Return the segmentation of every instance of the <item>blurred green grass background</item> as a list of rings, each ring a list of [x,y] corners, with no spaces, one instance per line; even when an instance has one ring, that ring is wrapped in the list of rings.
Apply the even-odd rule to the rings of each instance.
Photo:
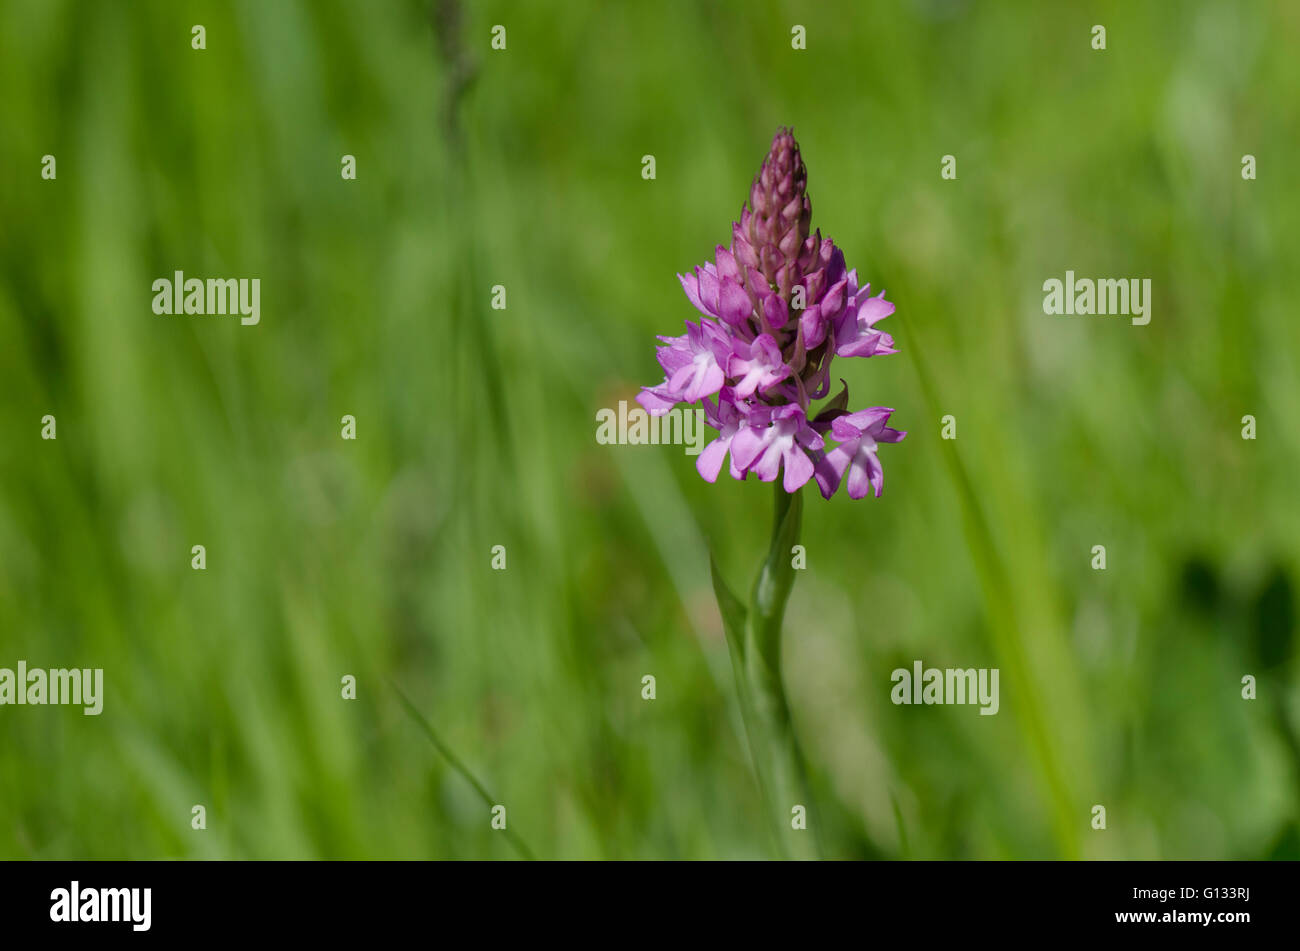
[[[836,364],[859,405],[890,405],[909,439],[882,451],[887,487],[882,500],[806,500],[806,558],[787,614],[786,673],[831,856],[925,858],[1300,858],[1300,702],[1294,658],[1300,444],[1300,183],[1296,179],[1300,6],[1277,3],[784,3],[120,2],[2,0],[0,26],[0,665],[104,667],[106,708],[0,707],[0,858],[507,858],[515,855],[470,786],[442,760],[396,697],[402,689],[484,784],[536,855],[559,858],[769,857],[707,567],[710,546],[734,586],[747,585],[769,533],[769,490],[758,483],[703,483],[679,448],[597,445],[595,413],[657,380],[653,334],[678,332],[691,313],[675,277],[724,243],[775,128],[793,124],[809,168],[814,219],[874,287],[888,289],[900,356]],[[928,666],[1001,668],[1001,713],[890,704],[890,672],[919,658]],[[1069,269],[1089,277],[1150,277],[1153,321],[1045,317],[1040,286]],[[194,277],[260,277],[262,322],[153,315],[151,282],[179,268]],[[207,546],[207,571],[190,570],[191,545]],[[341,155],[357,156],[358,180],[340,179]],[[489,570],[492,545],[507,546],[507,570]],[[940,180],[942,155],[957,156],[958,180]],[[1241,180],[1244,153],[1258,157],[1259,180]],[[358,678],[358,701],[339,698],[344,674]],[[356,415],[357,441],[340,440],[342,415]],[[39,439],[44,414],[57,416],[57,441]],[[791,50],[791,25],[807,27],[807,51]],[[1243,675],[1259,678],[1259,699],[1241,700]],[[507,50],[489,49],[492,25],[507,27]],[[1107,546],[1108,570],[1090,570],[1094,544]],[[207,806],[207,830],[190,829],[192,805]],[[507,310],[489,308],[493,284],[507,287]],[[944,414],[957,417],[957,440],[939,439]],[[1258,418],[1258,440],[1240,438],[1244,414]],[[641,700],[642,675],[657,677],[657,700]],[[45,153],[58,158],[56,181],[39,177]],[[1106,806],[1107,830],[1090,828],[1092,805]],[[1089,46],[1096,23],[1107,26],[1107,51]],[[656,155],[657,179],[641,179],[642,155]],[[206,26],[207,50],[189,47],[195,23]]]

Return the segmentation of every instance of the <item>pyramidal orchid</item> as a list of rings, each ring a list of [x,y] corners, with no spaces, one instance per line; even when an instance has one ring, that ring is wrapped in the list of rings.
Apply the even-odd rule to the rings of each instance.
[[[882,494],[883,472],[877,453],[881,444],[901,442],[906,433],[887,426],[893,409],[875,406],[849,412],[847,384],[830,400],[832,360],[897,353],[892,336],[876,326],[895,310],[882,291],[873,295],[830,238],[811,230],[812,210],[807,188],[807,171],[791,129],[781,129],[775,136],[732,231],[730,246],[718,246],[713,259],[678,277],[688,300],[699,314],[680,337],[661,337],[657,355],[664,380],[642,390],[637,400],[650,415],[663,415],[679,403],[699,403],[717,436],[697,457],[697,472],[714,483],[725,466],[732,477],[744,481],[750,474],[777,487],[770,548],[753,584],[748,606],[734,596],[711,559],[713,586],[723,621],[753,762],[780,855],[811,858],[819,854],[804,760],[795,734],[781,672],[781,628],[800,553],[802,487],[812,479],[827,500],[843,485],[852,500]]]
[[[731,452],[731,476],[773,482],[783,470],[782,488],[792,494],[813,478],[827,499],[844,483],[850,498],[861,499],[871,490],[879,497],[883,481],[876,453],[880,441],[898,442],[907,434],[885,427],[887,435],[864,438],[853,423],[834,426],[839,417],[865,418],[882,427],[892,410],[876,407],[849,413],[847,386],[813,415],[812,404],[830,394],[834,357],[867,357],[897,353],[891,335],[875,326],[894,312],[894,305],[859,281],[832,240],[810,230],[812,215],[805,165],[791,130],[779,130],[751,188],[738,222],[733,222],[731,247],[718,246],[713,260],[679,277],[687,298],[700,315],[680,337],[659,337],[658,359],[665,375],[661,384],[644,388],[637,400],[651,415],[663,415],[679,403],[700,403],[719,436],[696,461],[700,476],[713,482],[721,471],[720,455]]]

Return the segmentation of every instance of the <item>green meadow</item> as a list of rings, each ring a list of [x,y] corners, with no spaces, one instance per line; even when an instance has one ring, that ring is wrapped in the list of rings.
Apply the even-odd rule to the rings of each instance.
[[[1300,549],[1300,137],[1300,5],[1285,3],[685,2],[0,0],[0,667],[103,669],[103,707],[0,704],[0,859],[381,859],[737,859],[773,857],[709,572],[710,552],[734,588],[747,586],[771,534],[771,488],[754,480],[703,482],[682,446],[599,444],[596,415],[662,378],[652,347],[694,314],[676,279],[725,243],[776,128],[793,125],[808,169],[814,223],[891,302],[898,355],[835,363],[855,406],[889,405],[906,440],[882,447],[884,495],[857,501],[804,491],[805,558],[785,615],[784,667],[794,722],[807,759],[822,853],[835,858],[1300,858],[1300,702],[1295,645]],[[153,312],[154,281],[175,274],[260,281],[260,319]],[[892,671],[924,667],[998,669],[1000,708],[892,703]],[[1149,319],[1044,313],[1044,282],[1085,278],[1150,280]]]

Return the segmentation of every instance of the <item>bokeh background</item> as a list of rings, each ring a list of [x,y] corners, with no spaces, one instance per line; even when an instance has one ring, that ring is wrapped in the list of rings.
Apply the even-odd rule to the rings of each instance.
[[[1300,702],[1293,645],[1300,548],[1300,327],[1299,6],[1289,3],[632,2],[2,2],[0,36],[0,665],[104,667],[106,709],[0,707],[0,856],[8,858],[513,858],[523,852],[554,858],[760,858],[770,856],[707,566],[711,549],[734,588],[747,586],[769,534],[769,486],[702,479],[679,448],[597,445],[595,414],[659,377],[651,345],[692,314],[674,275],[705,260],[728,233],[775,128],[793,124],[808,165],[815,221],[874,286],[888,289],[900,355],[838,364],[858,405],[892,405],[908,440],[882,450],[887,487],[881,500],[806,499],[803,571],[787,612],[785,663],[796,724],[809,758],[827,855],[899,858],[1300,858]],[[890,704],[891,670],[924,664],[1001,669],[1001,713]],[[179,268],[194,277],[260,277],[262,321],[153,315],[151,282]],[[1043,280],[1077,275],[1152,279],[1152,323],[1043,315]],[[494,801],[507,805],[511,839],[490,828],[488,806],[399,699],[403,694]],[[357,156],[358,180],[341,180],[341,155]],[[57,156],[57,180],[40,179],[41,155]],[[940,179],[942,155],[957,156],[957,181]],[[193,544],[207,546],[207,571],[190,569]],[[343,414],[357,417],[356,442],[339,438]],[[1242,155],[1257,156],[1258,180],[1242,181]],[[40,440],[44,414],[57,416],[57,441]],[[807,51],[791,50],[792,25],[807,27]],[[207,50],[191,50],[191,25],[206,26]],[[507,50],[490,49],[492,25],[507,27]],[[1091,49],[1091,25],[1107,27],[1107,50]],[[340,698],[342,676],[358,678],[358,700]],[[207,830],[191,830],[192,805],[206,805]],[[957,418],[957,440],[939,439],[943,415]],[[490,570],[492,546],[506,546],[507,570]],[[1107,570],[1090,569],[1094,544],[1107,546]],[[1092,805],[1107,807],[1107,830],[1091,829]],[[657,677],[657,700],[641,700],[643,675]],[[506,310],[489,307],[494,284],[507,287]],[[1241,699],[1246,674],[1258,678],[1258,700]],[[657,178],[641,179],[642,155],[656,156]]]

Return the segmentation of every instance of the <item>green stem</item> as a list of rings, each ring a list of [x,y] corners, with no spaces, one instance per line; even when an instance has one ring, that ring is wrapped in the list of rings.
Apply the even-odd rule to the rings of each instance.
[[[801,529],[802,495],[785,493],[780,482],[775,487],[774,525],[769,550],[753,584],[748,610],[727,586],[711,554],[710,563],[713,585],[727,639],[745,731],[764,806],[780,857],[820,858],[820,831],[810,795],[805,765],[795,732],[781,672],[781,634],[785,607],[794,582],[793,547],[798,544]]]
[[[754,721],[751,736],[754,756],[768,800],[768,808],[782,854],[798,858],[818,858],[818,838],[804,760],[793,725],[781,667],[782,626],[785,608],[794,581],[793,548],[798,544],[801,530],[802,492],[786,493],[778,482],[776,486],[773,529],[769,551],[753,584],[744,653],[745,673]],[[796,807],[802,807],[803,828],[798,827]]]

